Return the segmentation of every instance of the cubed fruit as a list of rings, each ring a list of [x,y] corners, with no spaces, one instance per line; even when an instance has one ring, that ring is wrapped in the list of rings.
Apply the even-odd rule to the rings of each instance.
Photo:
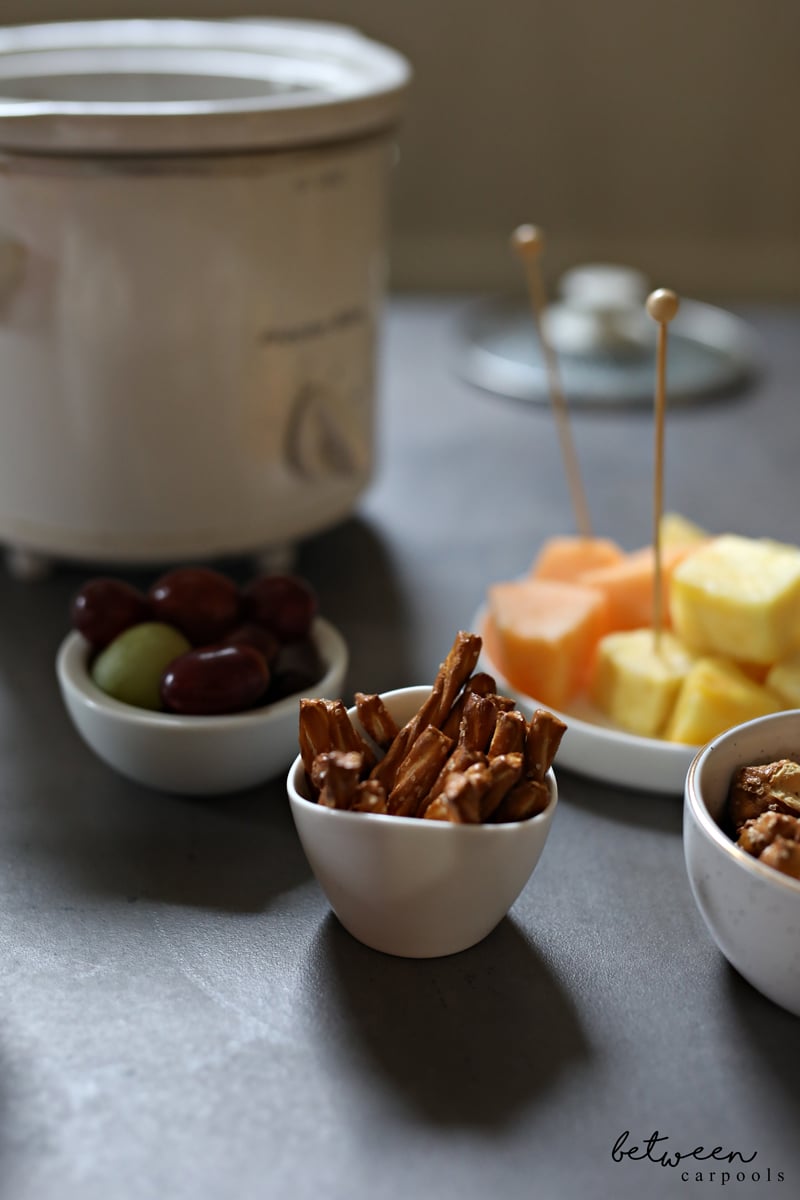
[[[628,554],[618,563],[584,571],[577,580],[581,585],[597,589],[605,596],[608,603],[609,628],[614,631],[629,630],[652,626],[654,615],[655,574],[655,556],[652,546]],[[680,544],[662,551],[661,574],[662,596],[662,622],[665,627],[670,625],[669,601],[670,581],[674,570],[696,548],[690,544]]]
[[[608,631],[605,602],[598,592],[571,584],[540,580],[525,580],[492,584],[488,597],[488,617],[484,633],[488,652],[500,671],[514,688],[553,708],[562,708],[585,683],[598,640]]]
[[[680,564],[673,573],[670,600],[674,628],[684,642],[699,653],[722,656],[753,663],[770,664],[785,657],[800,645],[800,551],[795,547],[767,540],[750,539],[734,535],[722,535],[702,546]]]
[[[782,704],[778,697],[768,689],[756,683],[731,661],[722,658],[706,657],[697,660],[687,674],[680,689],[672,715],[664,731],[666,740],[693,745],[702,745],[732,726],[782,709]]]
[[[800,652],[796,652],[786,658],[775,663],[768,672],[766,678],[766,684],[781,700],[787,708],[800,708]]]
[[[659,737],[671,713],[682,682],[692,665],[693,658],[675,636],[663,630],[657,641],[651,628],[609,634],[599,641],[590,694],[598,708],[623,728],[640,736]]]
[[[590,569],[612,565],[622,561],[626,555],[620,546],[609,539],[577,536],[552,537],[545,542],[530,571],[530,578],[564,582],[576,582],[581,573]]]
[[[676,513],[663,513],[659,523],[659,532],[662,549],[674,545],[686,545],[693,544],[698,545],[702,542],[709,540],[710,534],[694,522]]]

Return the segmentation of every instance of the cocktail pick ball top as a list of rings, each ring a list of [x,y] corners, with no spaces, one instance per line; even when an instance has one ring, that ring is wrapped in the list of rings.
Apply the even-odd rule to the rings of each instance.
[[[662,324],[671,322],[677,313],[679,306],[679,298],[671,289],[659,288],[652,292],[647,299],[646,306],[648,313],[654,321]]]
[[[542,231],[539,227],[529,224],[522,224],[513,231],[511,239],[514,249],[522,255],[531,256],[538,256],[544,248],[545,239]]]

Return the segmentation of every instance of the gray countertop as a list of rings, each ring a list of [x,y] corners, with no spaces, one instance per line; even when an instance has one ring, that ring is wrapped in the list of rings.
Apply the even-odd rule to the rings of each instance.
[[[281,780],[231,800],[196,802],[147,792],[110,773],[80,742],[61,707],[52,669],[70,598],[88,571],[63,567],[37,585],[0,577],[0,1192],[1,1200],[292,1199],[500,1196],[509,1200],[708,1196],[797,1194],[800,1178],[796,1066],[800,1024],[741,981],[712,944],[689,893],[681,851],[681,799],[627,792],[559,771],[561,801],[542,861],[508,918],[479,946],[449,959],[407,962],[367,950],[341,929],[311,876],[292,825]],[[348,687],[375,690],[430,680],[458,627],[467,627],[490,582],[523,572],[543,539],[573,526],[548,410],[496,398],[459,382],[454,373],[453,301],[400,299],[390,305],[384,337],[377,476],[354,518],[301,546],[297,567],[316,584],[325,614],[347,635],[353,652]],[[764,339],[770,372],[742,396],[678,408],[668,415],[665,504],[712,529],[800,541],[800,442],[797,417],[799,311],[744,309]],[[649,541],[652,421],[645,409],[576,414],[575,432],[596,529],[633,548]],[[705,1146],[756,1158],[744,1165],[688,1159],[677,1168],[611,1156],[624,1130],[640,1145],[657,1133],[653,1156]]]

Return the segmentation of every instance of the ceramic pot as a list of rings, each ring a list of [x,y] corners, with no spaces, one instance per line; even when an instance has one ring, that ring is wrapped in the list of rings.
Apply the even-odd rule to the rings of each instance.
[[[408,67],[402,57],[342,27],[305,22],[120,21],[20,27],[0,34],[0,541],[43,555],[111,562],[162,562],[256,551],[288,543],[332,524],[351,511],[372,470],[376,332],[385,285],[387,186]]]

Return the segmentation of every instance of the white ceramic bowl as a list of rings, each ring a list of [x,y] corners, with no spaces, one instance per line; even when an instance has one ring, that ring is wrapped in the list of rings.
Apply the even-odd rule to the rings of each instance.
[[[88,644],[79,633],[70,633],[63,642],[57,655],[56,670],[64,702],[74,725],[87,744],[107,764],[134,781],[162,791],[198,796],[226,794],[257,785],[283,772],[296,750],[300,695],[290,696],[270,705],[236,714],[220,716],[183,716],[144,710],[115,700],[96,687],[87,670]],[[349,662],[345,640],[329,622],[316,617],[312,632],[327,670],[318,683],[301,695],[328,695],[341,689]]]
[[[742,976],[772,1001],[800,1017],[800,883],[760,862],[737,846],[719,826],[733,772],[741,765],[770,762],[782,757],[800,758],[800,709],[761,717],[733,728],[706,745],[692,762],[686,779],[683,835],[686,864],[692,892],[704,921],[723,954]]]
[[[304,765],[298,755],[288,774],[287,786],[294,821],[308,861],[334,912],[347,930],[366,946],[397,956],[423,958],[454,954],[479,942],[501,921],[528,881],[544,848],[557,803],[557,785],[552,769],[547,777],[551,798],[545,811],[527,821],[494,825],[456,825],[446,822],[333,810],[320,806],[306,798]],[[417,686],[384,693],[384,703],[402,727],[430,692],[429,686]],[[357,722],[355,708],[349,714]]]

